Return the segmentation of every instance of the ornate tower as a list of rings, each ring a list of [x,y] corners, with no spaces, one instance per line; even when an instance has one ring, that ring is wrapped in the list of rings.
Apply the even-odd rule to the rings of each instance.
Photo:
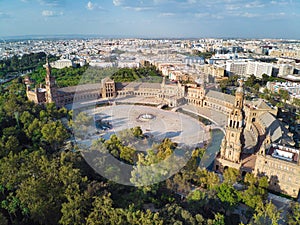
[[[266,136],[266,137],[263,142],[259,150],[258,155],[262,155],[265,156],[266,154],[266,150],[269,149],[269,148],[271,144],[271,136],[269,132]]]
[[[46,90],[46,103],[50,103],[55,102],[56,96],[57,98],[56,92],[56,88],[57,88],[55,79],[56,78],[51,75],[51,67],[47,56],[46,61],[46,76],[45,80],[46,86],[45,84]]]
[[[239,80],[240,85],[237,90],[236,92],[234,105],[232,111],[229,116],[228,119],[228,123],[226,127],[226,133],[221,145],[221,158],[228,160],[232,162],[239,163],[241,158],[242,148],[243,131],[244,123],[244,116],[243,105],[244,99],[243,84],[242,80]]]
[[[205,96],[206,92],[205,87],[206,89],[206,84],[204,80],[203,81],[200,86],[200,91],[199,98],[200,96],[200,100],[199,104],[200,102],[200,107],[203,107],[204,105]]]
[[[111,79],[108,77],[105,78],[101,80],[101,84],[102,88],[101,87],[102,93],[102,98],[115,98],[116,96],[116,91],[115,82]]]

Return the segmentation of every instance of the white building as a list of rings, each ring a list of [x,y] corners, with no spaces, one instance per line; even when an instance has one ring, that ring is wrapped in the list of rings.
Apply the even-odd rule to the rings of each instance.
[[[205,63],[205,62],[204,58],[195,56],[196,57],[187,57],[183,59],[183,63],[190,65],[196,64],[200,64],[201,65]]]
[[[93,67],[106,68],[114,67],[115,65],[115,63],[111,62],[95,61],[93,60],[88,64]]]
[[[140,67],[140,63],[135,61],[118,61],[117,66],[117,67],[122,68],[138,68]]]
[[[59,60],[58,60],[54,62],[51,63],[51,67],[53,68],[60,69],[68,67],[73,67],[77,66],[72,62],[74,61],[67,59],[61,59]]]
[[[280,63],[279,68],[278,76],[284,76],[293,74],[294,72],[295,67],[293,65],[289,64],[281,64]]]
[[[269,76],[273,75],[272,74],[272,70],[273,66],[271,63],[255,62],[251,62],[249,61],[247,65],[246,75],[247,74],[249,76],[253,74],[255,77],[262,78],[262,75],[265,74]]]
[[[234,75],[245,76],[247,69],[247,62],[245,61],[233,61],[231,60],[226,62],[226,72],[230,74],[228,75]]]

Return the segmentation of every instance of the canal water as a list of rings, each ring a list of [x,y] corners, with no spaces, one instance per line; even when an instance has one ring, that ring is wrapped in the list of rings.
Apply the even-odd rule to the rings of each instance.
[[[204,167],[208,169],[209,170],[213,170],[214,159],[215,159],[220,149],[221,143],[224,136],[224,134],[222,130],[220,129],[213,129],[211,132],[211,140],[199,164],[199,167],[203,168]]]
[[[224,134],[222,130],[218,128],[216,128],[211,130],[211,140],[206,150],[204,155],[201,160],[199,164],[199,167],[203,168],[204,167],[209,170],[213,170],[214,159],[215,159],[220,149],[221,143],[224,136]],[[210,125],[214,124],[214,123],[198,114],[190,112],[188,112],[180,108],[178,112],[185,114],[197,119],[205,125]]]

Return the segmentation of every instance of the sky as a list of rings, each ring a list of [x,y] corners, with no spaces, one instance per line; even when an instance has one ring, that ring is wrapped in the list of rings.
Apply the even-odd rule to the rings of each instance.
[[[277,38],[300,39],[300,0],[0,0],[0,39],[10,36],[33,35],[69,35],[74,34],[116,36],[155,38],[191,38],[214,37],[237,38]]]

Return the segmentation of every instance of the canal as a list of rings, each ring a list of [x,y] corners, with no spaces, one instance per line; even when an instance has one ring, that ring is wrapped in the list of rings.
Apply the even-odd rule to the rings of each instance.
[[[219,152],[221,143],[224,136],[224,134],[222,130],[217,128],[218,129],[215,129],[211,130],[211,140],[199,164],[199,167],[203,168],[204,167],[208,169],[209,170],[213,170],[213,168],[214,160],[218,153]]]
[[[224,135],[223,131],[219,128],[215,128],[210,131],[211,133],[211,139],[209,144],[206,150],[204,155],[201,160],[199,164],[199,167],[203,168],[204,167],[209,170],[213,170],[214,159],[215,159],[220,149],[221,143],[224,136]],[[213,122],[208,119],[203,117],[197,113],[188,112],[180,108],[177,112],[179,112],[190,116],[198,120],[207,126],[215,124]]]

